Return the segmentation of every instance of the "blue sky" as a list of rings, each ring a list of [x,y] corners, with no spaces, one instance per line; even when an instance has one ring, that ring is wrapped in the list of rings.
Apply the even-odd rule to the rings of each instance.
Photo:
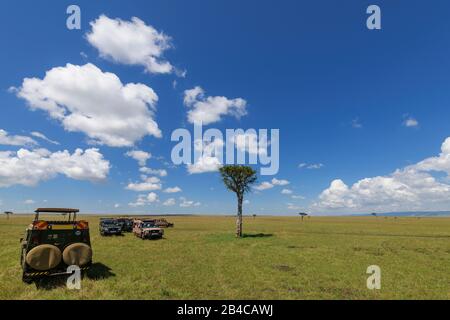
[[[448,1],[378,1],[374,3],[366,1],[165,1],[76,1],[81,9],[81,30],[68,30],[66,8],[73,2],[61,1],[3,1],[0,13],[0,32],[3,43],[0,53],[0,129],[7,133],[0,134],[0,210],[29,211],[40,206],[78,206],[85,212],[222,214],[235,212],[235,196],[224,189],[217,172],[190,174],[185,166],[171,165],[170,153],[175,143],[170,141],[171,132],[178,128],[193,129],[188,117],[190,107],[183,104],[186,90],[201,86],[205,97],[225,97],[231,101],[238,98],[245,100],[245,115],[238,117],[225,113],[207,128],[280,129],[280,171],[274,176],[259,176],[259,183],[270,182],[268,189],[254,192],[247,197],[246,213],[287,215],[303,211],[333,214],[337,213],[402,210],[443,210],[449,208],[450,142],[444,143],[449,136],[450,102],[450,29]],[[57,89],[50,98],[45,96],[51,86],[58,88],[59,83],[45,79],[46,73],[61,67],[70,81],[74,81],[67,64],[96,75],[115,74],[124,86],[132,82],[150,88],[158,97],[153,114],[147,116],[156,122],[163,137],[150,133],[133,140],[131,144],[118,146],[101,138],[93,144],[93,136],[105,133],[80,123],[66,122],[45,110],[43,101],[54,99],[60,107],[86,99],[94,105],[105,96],[94,89],[83,99],[66,87],[68,98],[61,98]],[[101,33],[89,40],[88,34],[94,33],[91,22],[106,23],[131,23],[134,16],[165,39],[171,48],[163,49],[156,67],[130,61],[138,50],[113,47]],[[144,183],[137,161],[124,154],[132,150],[141,150],[152,154],[145,167],[166,171],[167,175],[147,174],[154,187],[143,191],[131,191],[128,185]],[[371,4],[379,4],[382,14],[382,30],[366,29],[366,8]],[[102,110],[95,115],[118,113],[116,120],[128,117],[126,104],[119,103],[115,111]],[[41,86],[39,92],[28,92],[25,78],[35,78]],[[17,151],[26,149],[33,160],[17,165]],[[96,152],[74,159],[73,154],[77,148]],[[156,71],[166,61],[172,67],[170,72]],[[31,133],[38,132],[60,144],[51,143]],[[37,96],[42,100],[37,110],[32,110]],[[163,191],[177,186],[183,191],[175,193]],[[76,161],[81,161],[80,169],[72,170]],[[273,178],[290,183],[271,183]],[[34,159],[44,168],[34,167]],[[103,15],[107,21],[97,20]]]

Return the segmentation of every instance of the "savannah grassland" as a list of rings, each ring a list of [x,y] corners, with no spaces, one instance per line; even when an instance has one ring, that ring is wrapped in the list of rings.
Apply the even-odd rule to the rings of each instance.
[[[19,264],[19,240],[26,226],[31,220],[31,216],[12,216],[9,221],[2,215],[0,222],[0,299],[450,299],[450,218],[424,218],[344,217],[312,217],[303,221],[298,217],[245,217],[244,222],[245,239],[234,238],[234,217],[173,217],[168,219],[176,224],[174,229],[166,229],[165,239],[159,240],[141,240],[130,234],[120,237],[101,237],[98,232],[98,217],[84,216],[90,223],[91,237],[94,253],[94,267],[82,280],[82,291],[68,291],[64,284],[64,279],[53,279],[28,285],[21,282],[21,270]],[[379,265],[382,272],[382,290],[368,290],[366,286],[366,270],[369,265]]]

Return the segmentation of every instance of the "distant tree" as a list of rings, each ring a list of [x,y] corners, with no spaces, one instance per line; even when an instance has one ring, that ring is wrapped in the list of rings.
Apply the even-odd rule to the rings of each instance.
[[[377,217],[377,213],[371,213],[371,215]]]
[[[253,214],[253,218],[256,218],[256,214]]]
[[[236,233],[236,237],[242,237],[242,206],[245,193],[249,192],[251,189],[251,185],[255,183],[257,179],[256,171],[252,168],[248,166],[232,165],[224,165],[220,170],[221,178],[227,189],[236,193],[238,205],[237,210]]]
[[[11,214],[12,216],[13,212],[9,211],[6,211],[3,213],[7,216],[7,220],[9,220]]]
[[[303,212],[299,212],[301,213],[298,213],[301,217],[302,222],[304,218],[306,216],[308,216],[308,214]]]

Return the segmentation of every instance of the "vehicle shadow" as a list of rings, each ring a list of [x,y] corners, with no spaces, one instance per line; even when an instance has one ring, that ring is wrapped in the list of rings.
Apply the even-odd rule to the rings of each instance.
[[[86,278],[95,281],[105,279],[116,275],[112,271],[112,269],[102,263],[93,263],[89,269],[86,272],[82,273],[82,279]],[[42,278],[34,280],[35,285],[38,290],[52,290],[57,288],[66,287],[69,275],[60,275],[58,276]]]
[[[271,237],[274,235],[272,234],[258,233],[256,234],[243,234],[242,238],[262,238]]]
[[[104,279],[115,276],[115,275],[112,271],[112,269],[102,263],[93,263],[86,273],[85,272],[85,276],[89,279],[94,280],[99,280]]]

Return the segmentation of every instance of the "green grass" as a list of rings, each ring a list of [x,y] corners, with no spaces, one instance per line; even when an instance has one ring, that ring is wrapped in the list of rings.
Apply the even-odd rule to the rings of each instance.
[[[82,282],[82,291],[67,291],[63,280],[42,281],[37,284],[27,285],[21,282],[21,270],[19,264],[19,240],[32,217],[16,216],[7,221],[5,216],[0,218],[0,299],[450,299],[450,218],[429,218],[337,217],[313,217],[302,222],[299,217],[249,217],[244,219],[244,233],[248,236],[242,239],[234,238],[234,217],[175,217],[168,220],[175,222],[175,228],[166,230],[165,239],[153,241],[137,239],[131,233],[121,237],[100,237],[98,230],[98,217],[85,217],[90,223],[95,266]],[[379,265],[382,272],[382,290],[367,290],[366,285],[366,270],[369,265]]]

